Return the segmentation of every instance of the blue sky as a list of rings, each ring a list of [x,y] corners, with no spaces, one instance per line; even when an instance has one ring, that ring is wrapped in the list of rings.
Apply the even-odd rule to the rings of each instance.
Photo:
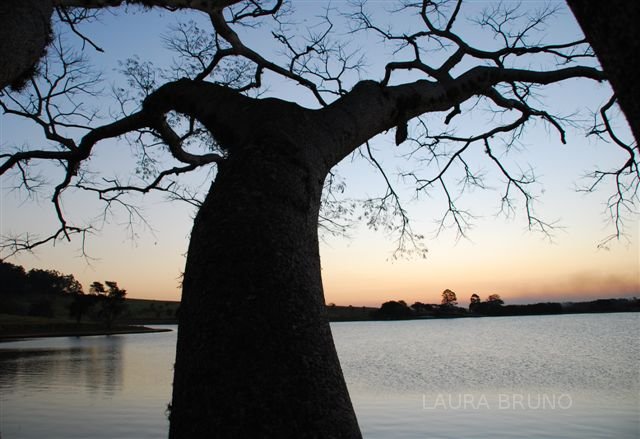
[[[337,304],[376,305],[391,298],[435,303],[445,288],[455,290],[463,303],[475,291],[483,297],[499,292],[508,303],[548,300],[580,300],[589,298],[630,296],[640,293],[639,224],[637,215],[628,218],[625,238],[599,250],[598,243],[613,231],[607,220],[604,203],[612,188],[586,195],[575,190],[586,182],[582,177],[596,167],[611,168],[624,158],[614,146],[585,137],[591,113],[609,98],[609,86],[588,81],[571,81],[543,90],[540,99],[545,111],[572,114],[577,126],[567,126],[567,146],[560,143],[557,134],[540,123],[531,126],[522,138],[521,148],[502,157],[514,169],[532,167],[541,182],[532,189],[539,198],[536,206],[539,216],[559,223],[551,238],[527,231],[526,220],[521,204],[515,219],[496,216],[504,183],[478,145],[468,158],[476,170],[487,174],[488,191],[475,190],[461,196],[458,203],[476,216],[466,239],[458,239],[453,228],[435,236],[436,222],[444,214],[442,193],[435,191],[417,197],[409,181],[400,178],[399,173],[417,169],[418,163],[401,158],[411,145],[394,146],[392,132],[373,139],[371,144],[408,208],[415,230],[426,235],[427,259],[393,260],[394,238],[358,225],[349,230],[347,237],[324,236],[321,250],[326,300]],[[111,218],[86,245],[92,260],[80,257],[79,242],[60,243],[11,259],[27,268],[42,267],[73,274],[86,286],[94,280],[115,280],[135,298],[179,299],[179,279],[182,268],[194,209],[187,205],[169,201],[157,194],[138,200],[150,227],[140,224],[133,230],[123,225],[128,220],[122,211]],[[104,13],[100,22],[86,26],[86,31],[105,51],[104,55],[87,50],[98,69],[105,73],[104,96],[97,104],[104,110],[113,102],[106,96],[111,84],[123,84],[117,62],[136,55],[162,66],[171,58],[159,41],[169,25],[192,18],[206,24],[203,14],[142,12],[132,8],[127,12]],[[46,191],[35,201],[11,189],[11,180],[2,177],[0,228],[3,234],[28,231],[45,233],[54,227],[54,214]],[[384,179],[362,159],[348,157],[336,170],[347,182],[345,198],[360,199],[384,193]],[[87,167],[93,171],[128,179],[136,165],[127,142],[108,141],[100,144]],[[338,27],[339,38],[354,38],[353,47],[364,47],[368,65],[361,78],[380,79],[392,46],[381,44],[376,36],[348,36],[347,29]],[[0,146],[3,150],[28,143],[35,146],[43,143],[39,133],[29,124],[4,115],[0,117]],[[87,222],[100,214],[101,204],[90,195],[70,191],[65,196],[65,208],[71,217]],[[302,88],[269,75],[266,95],[278,96],[309,106],[317,106]],[[565,41],[580,34],[572,16],[564,10],[543,33],[549,41]],[[479,109],[453,120],[461,133],[475,133],[490,124],[492,115]],[[247,42],[266,56],[276,57],[274,42],[265,28],[246,31]],[[303,32],[325,2],[295,2]],[[479,46],[491,48],[497,42],[461,21],[459,32]],[[407,20],[386,12],[389,2],[372,2],[369,7],[377,18],[391,18],[393,27],[407,26]],[[203,172],[187,178],[195,186],[208,188],[211,175]],[[491,2],[472,2],[463,17],[474,15]],[[434,128],[441,125],[444,115],[438,113],[427,118]],[[43,165],[40,172],[52,179],[56,172],[51,166]],[[615,121],[624,136],[629,136],[624,120],[619,116]],[[334,8],[343,12],[349,4],[336,1]],[[451,174],[449,185],[456,187],[456,174]],[[434,167],[420,170],[430,176]],[[538,1],[524,6],[538,7]]]

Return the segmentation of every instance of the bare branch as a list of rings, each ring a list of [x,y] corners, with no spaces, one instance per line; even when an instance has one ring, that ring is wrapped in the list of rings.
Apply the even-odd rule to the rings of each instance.
[[[235,31],[233,31],[224,18],[221,10],[210,14],[211,22],[217,33],[227,41],[238,55],[241,55],[249,59],[264,69],[269,70],[295,81],[307,88],[311,91],[320,104],[326,105],[325,101],[322,97],[316,85],[312,82],[305,78],[295,74],[272,62],[267,60],[256,52],[244,45]]]
[[[96,12],[85,9],[78,9],[70,10],[66,8],[56,7],[56,12],[60,21],[67,24],[74,34],[81,38],[82,42],[82,50],[87,43],[97,51],[103,53],[105,50],[100,47],[90,38],[86,36],[77,29],[76,25],[82,22],[89,21],[96,18]]]
[[[377,201],[378,205],[376,214],[372,215],[369,220],[369,225],[373,227],[377,227],[377,219],[382,211],[386,211],[387,202],[391,200],[393,215],[400,219],[400,224],[394,232],[398,235],[396,249],[393,254],[393,258],[415,251],[426,255],[426,251],[421,242],[422,236],[416,234],[412,231],[408,214],[404,208],[398,195],[381,165],[375,157],[370,146],[369,142],[366,143],[367,156],[369,160],[381,174],[386,184],[386,194]],[[372,207],[375,200],[368,200]]]
[[[588,134],[597,136],[605,141],[611,140],[617,146],[623,150],[628,157],[619,167],[609,170],[596,169],[586,176],[592,181],[580,190],[589,193],[593,192],[610,181],[613,187],[612,193],[607,200],[606,209],[614,226],[614,233],[604,238],[600,244],[601,247],[606,247],[610,241],[619,239],[624,235],[625,219],[628,215],[637,214],[640,197],[640,149],[637,143],[627,143],[622,140],[615,131],[609,119],[608,113],[616,102],[616,97],[612,96],[600,110],[599,114],[601,122],[597,122]]]

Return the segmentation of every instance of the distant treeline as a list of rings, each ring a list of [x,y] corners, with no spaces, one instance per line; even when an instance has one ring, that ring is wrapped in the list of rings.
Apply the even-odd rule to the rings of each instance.
[[[55,305],[59,297],[72,297],[84,294],[82,285],[71,275],[64,274],[54,270],[34,269],[27,271],[21,266],[0,261],[0,313],[14,315],[25,315],[37,317],[53,317],[56,313]]]
[[[116,282],[94,282],[89,287],[89,291],[85,293],[81,284],[70,274],[64,274],[54,270],[34,269],[27,271],[22,267],[0,260],[0,314],[63,318],[73,318],[79,323],[83,317],[104,321],[109,327],[116,318],[132,323],[176,323],[180,302],[131,299],[125,301],[126,292],[118,287]],[[387,320],[433,318],[538,315],[584,313],[640,312],[640,300],[636,298],[628,299],[602,299],[585,302],[572,302],[564,303],[552,302],[521,305],[505,305],[499,294],[491,294],[483,301],[477,293],[471,294],[469,308],[458,307],[456,293],[448,289],[442,292],[441,304],[416,302],[410,306],[403,300],[384,302],[380,308],[327,305],[328,318],[333,321]]]
[[[634,298],[630,299],[622,298],[616,299],[601,299],[585,302],[575,302],[563,303],[553,302],[519,305],[508,305],[489,310],[484,314],[491,316],[507,316],[526,315],[549,314],[593,313],[630,312],[640,312],[640,299]]]
[[[27,271],[21,266],[5,262],[0,260],[0,313],[12,315],[51,318],[74,318],[79,325],[83,317],[103,323],[107,328],[111,328],[118,317],[122,314],[126,307],[125,299],[126,290],[119,288],[116,281],[94,282],[89,286],[89,291],[85,293],[81,284],[76,280],[72,274],[64,274],[55,270],[35,269]]]
[[[442,304],[428,304],[417,302],[410,306],[402,300],[385,302],[370,314],[373,319],[380,320],[468,317],[499,316],[543,315],[585,313],[640,312],[640,298],[601,299],[585,302],[570,302],[564,303],[552,302],[518,305],[505,305],[503,300],[496,294],[490,295],[486,301],[482,301],[478,295],[474,293],[471,297],[469,309],[457,306],[457,299],[455,293],[450,290],[445,290],[442,294]]]
[[[82,285],[76,280],[72,274],[64,274],[54,270],[38,269],[34,269],[27,271],[21,266],[5,262],[0,259],[0,297],[3,296],[17,294],[40,294],[53,295],[76,294],[82,294],[83,290]]]
[[[372,320],[372,315],[378,308],[372,307],[342,306],[338,306],[332,303],[327,305],[327,312],[329,320],[333,322],[356,321],[365,321]]]

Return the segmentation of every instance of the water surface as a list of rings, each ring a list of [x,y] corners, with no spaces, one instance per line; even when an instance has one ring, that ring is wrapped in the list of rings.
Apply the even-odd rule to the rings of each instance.
[[[387,322],[333,323],[332,327],[341,363],[365,438],[640,438],[640,318],[639,314],[613,314],[515,317]],[[167,436],[166,408],[170,399],[176,332],[167,333],[38,339],[0,344],[0,434],[2,438],[159,438]]]

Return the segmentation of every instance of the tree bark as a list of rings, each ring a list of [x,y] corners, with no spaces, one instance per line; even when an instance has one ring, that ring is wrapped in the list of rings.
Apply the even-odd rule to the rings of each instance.
[[[220,167],[214,183],[194,222],[184,277],[170,422],[170,438],[357,438],[361,435],[340,367],[326,314],[320,268],[317,223],[323,181],[329,169],[319,155],[319,149],[308,145],[309,129],[292,123],[291,129],[280,136],[266,132],[262,140],[237,147]]]
[[[640,36],[637,29],[640,18],[640,3],[636,1],[620,0],[610,0],[605,3],[591,0],[567,0],[577,20],[600,61],[615,92],[620,106],[626,117],[636,141],[640,141],[640,84],[636,76],[638,69],[638,54],[640,54]]]
[[[22,87],[26,81],[32,77],[39,62],[51,37],[51,18],[53,7],[51,0],[1,0],[0,8],[0,90],[8,86],[18,89]]]

